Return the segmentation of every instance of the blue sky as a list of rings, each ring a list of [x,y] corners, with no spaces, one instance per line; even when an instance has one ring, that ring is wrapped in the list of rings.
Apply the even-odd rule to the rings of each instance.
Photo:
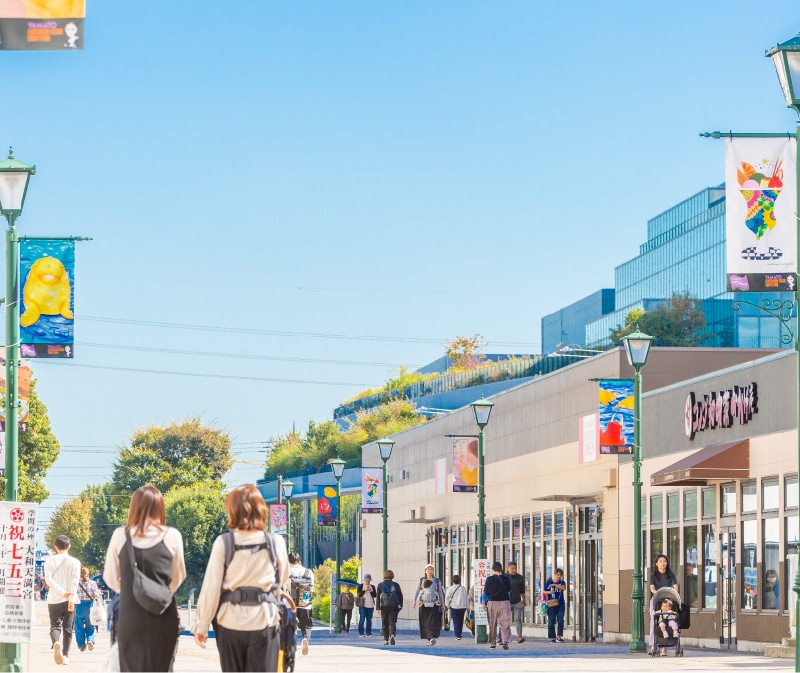
[[[637,254],[649,218],[723,178],[723,143],[698,138],[701,130],[792,131],[795,127],[765,49],[796,34],[797,0],[776,0],[753,22],[753,2],[308,2],[89,1],[83,52],[0,52],[0,146],[14,145],[17,158],[37,165],[19,227],[23,235],[91,235],[76,251],[76,354],[74,362],[33,362],[34,376],[64,450],[46,482],[53,494],[41,514],[45,521],[55,503],[109,477],[116,449],[140,426],[197,415],[231,432],[238,460],[262,461],[266,439],[326,418],[340,401],[363,387],[380,385],[399,365],[420,366],[442,355],[446,339],[482,333],[490,352],[540,352],[540,317],[603,287],[613,287],[613,268]],[[255,481],[263,470],[238,464],[230,482]]]

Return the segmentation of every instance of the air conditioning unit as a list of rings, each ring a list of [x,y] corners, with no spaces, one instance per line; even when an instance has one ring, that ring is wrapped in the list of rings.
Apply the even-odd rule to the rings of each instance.
[[[612,489],[617,487],[617,468],[607,468],[601,470],[601,487],[608,489]]]

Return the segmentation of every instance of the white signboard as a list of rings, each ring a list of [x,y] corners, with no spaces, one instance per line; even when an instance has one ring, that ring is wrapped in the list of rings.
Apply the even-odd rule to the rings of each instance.
[[[490,573],[490,565],[488,559],[475,559],[473,562],[473,582],[474,620],[476,625],[488,625],[488,614],[485,608],[481,602],[481,597],[483,593],[486,581]],[[476,631],[476,640],[477,638],[477,629]]]
[[[595,413],[582,417],[579,421],[579,463],[591,462],[597,460],[598,456],[599,415]]]
[[[0,502],[0,642],[11,643],[31,642],[32,635],[33,601],[35,569],[37,503]]]

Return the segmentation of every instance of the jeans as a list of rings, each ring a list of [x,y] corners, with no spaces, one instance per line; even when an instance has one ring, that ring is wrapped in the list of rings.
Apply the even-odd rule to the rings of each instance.
[[[456,638],[461,638],[463,629],[464,617],[467,608],[450,608],[451,619],[453,626],[454,634]]]
[[[93,604],[92,601],[82,601],[75,606],[75,615],[74,626],[76,641],[79,648],[85,648],[88,642],[95,643],[95,627],[90,620],[90,612]]]
[[[76,612],[68,610],[69,602],[65,602],[54,604],[48,604],[48,609],[50,621],[50,632],[51,642],[54,644],[62,639],[62,627],[63,629],[63,640],[62,653],[66,656],[68,655],[73,635],[73,624]]]
[[[551,641],[557,637],[563,637],[564,618],[565,610],[565,604],[561,603],[558,607],[551,607],[547,609],[548,625],[548,637]],[[556,623],[557,625],[557,633],[556,630]]]
[[[520,601],[511,605],[511,611],[512,615],[511,622],[512,626],[516,624],[516,634],[518,638],[522,637],[523,623],[524,602]]]
[[[374,608],[359,607],[359,614],[358,631],[360,635],[372,636],[372,621]]]

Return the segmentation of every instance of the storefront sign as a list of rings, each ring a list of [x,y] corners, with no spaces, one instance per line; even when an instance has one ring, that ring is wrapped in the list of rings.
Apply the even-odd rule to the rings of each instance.
[[[690,440],[694,439],[697,432],[708,429],[727,428],[733,425],[734,420],[738,420],[739,424],[743,425],[749,422],[754,414],[758,412],[758,403],[757,384],[753,382],[743,387],[735,386],[731,389],[711,393],[700,398],[696,397],[694,392],[689,392],[686,399],[684,424],[686,437]]]
[[[35,563],[37,503],[0,502],[0,565],[0,642],[9,643],[31,642],[32,634],[33,600]]]
[[[488,613],[481,601],[481,597],[483,593],[486,581],[490,573],[490,564],[488,559],[473,559],[473,582],[474,620],[476,625],[488,625]]]

